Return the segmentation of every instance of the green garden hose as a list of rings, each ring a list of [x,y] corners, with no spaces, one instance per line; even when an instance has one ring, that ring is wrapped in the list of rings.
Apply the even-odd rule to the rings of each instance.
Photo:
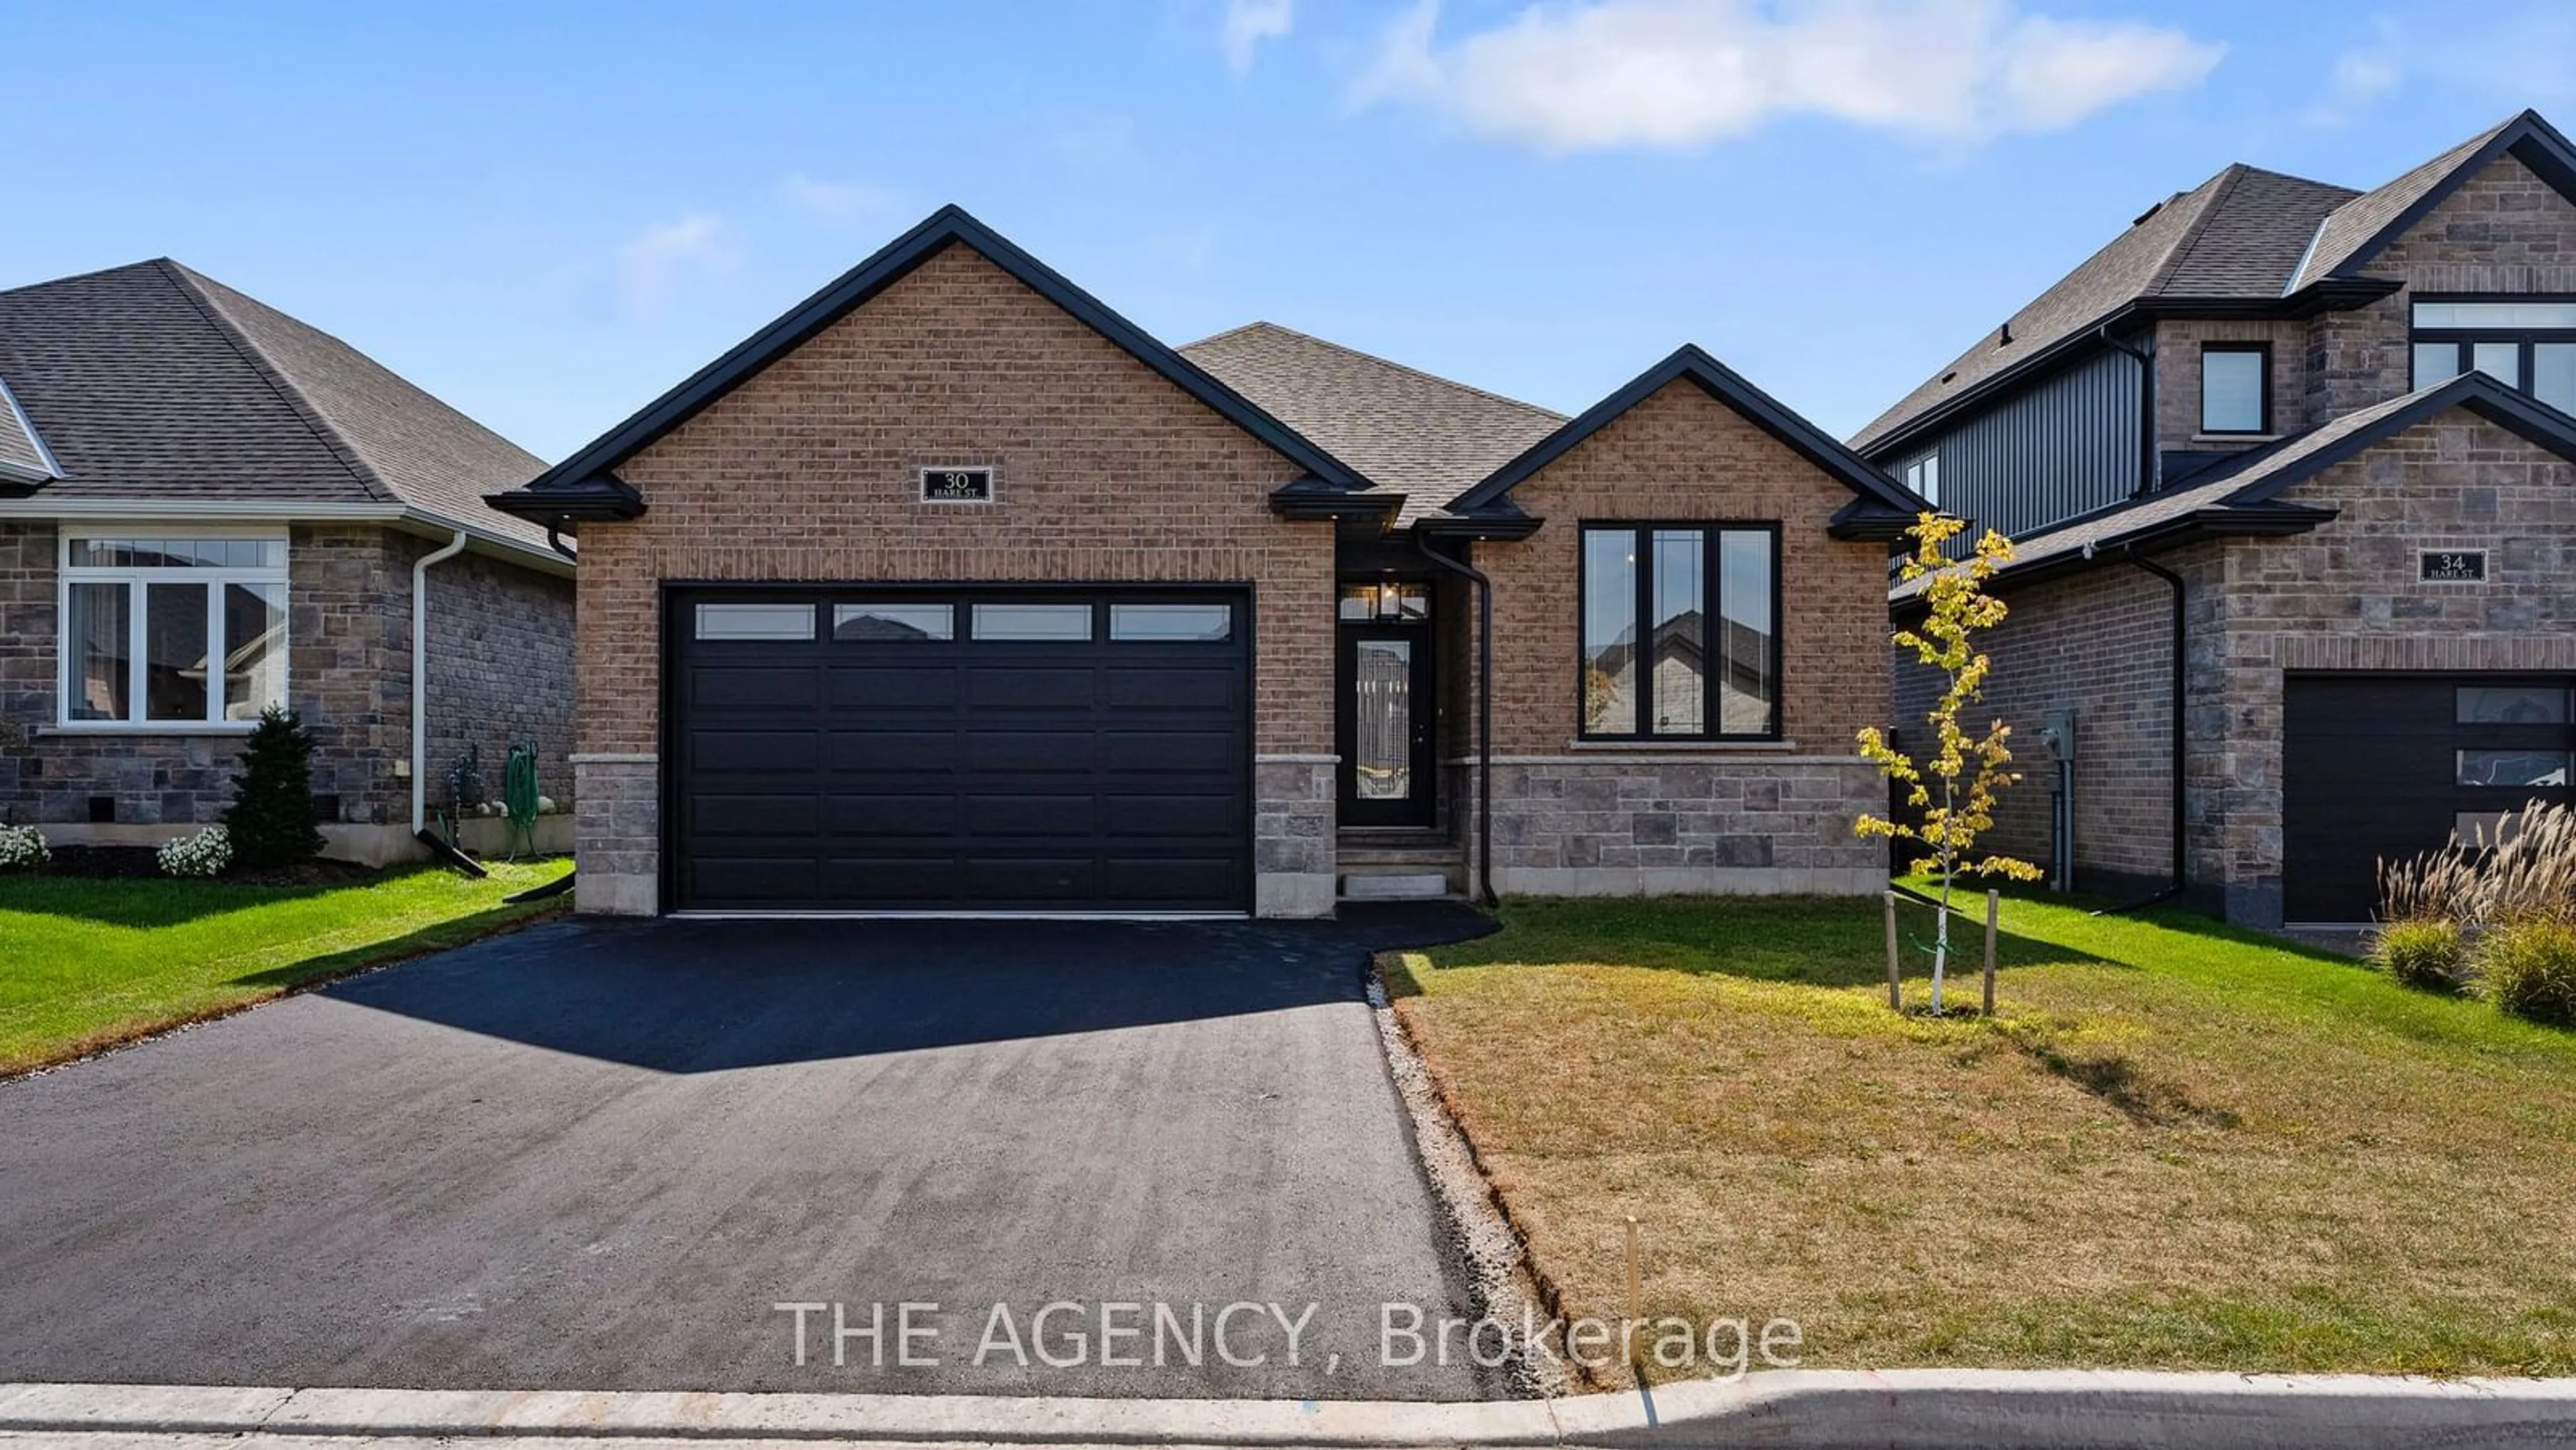
[[[527,854],[535,855],[534,833],[540,806],[537,751],[533,742],[523,742],[512,748],[505,765],[503,803],[509,827],[509,859],[516,860],[524,848]]]

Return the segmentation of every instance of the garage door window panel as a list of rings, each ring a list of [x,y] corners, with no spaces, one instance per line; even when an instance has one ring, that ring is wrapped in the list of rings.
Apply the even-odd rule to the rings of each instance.
[[[702,641],[812,641],[816,632],[816,608],[810,604],[757,603],[701,603],[695,608],[696,638]]]
[[[2461,749],[2456,752],[2457,782],[2465,787],[2564,787],[2570,783],[2570,753],[2566,751],[2505,749]]]
[[[2481,723],[2546,725],[2570,722],[2570,692],[2564,688],[2538,687],[2460,686],[2455,697],[2458,723]]]
[[[1005,641],[1088,642],[1094,638],[1094,607],[1087,603],[978,603],[972,606],[972,637],[979,641]]]
[[[1226,604],[1122,604],[1110,605],[1110,639],[1120,642],[1223,642],[1231,638],[1233,609]]]
[[[833,607],[833,636],[836,641],[871,642],[935,642],[952,640],[954,631],[954,606],[946,603],[839,603]]]

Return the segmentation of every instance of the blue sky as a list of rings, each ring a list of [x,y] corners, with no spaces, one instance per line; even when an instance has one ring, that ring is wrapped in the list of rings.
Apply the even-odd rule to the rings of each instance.
[[[583,443],[945,201],[957,201],[1170,342],[1262,317],[1558,409],[1577,410],[1685,340],[1699,342],[1837,434],[1854,429],[2161,197],[2236,159],[2355,185],[2374,184],[2527,104],[2576,120],[2576,7],[2508,0],[2470,32],[2430,4],[2149,3],[2145,0],[1582,0],[1539,7],[1458,0],[958,0],[937,4],[4,4],[0,40],[12,77],[0,287],[167,254],[333,332],[550,459]]]

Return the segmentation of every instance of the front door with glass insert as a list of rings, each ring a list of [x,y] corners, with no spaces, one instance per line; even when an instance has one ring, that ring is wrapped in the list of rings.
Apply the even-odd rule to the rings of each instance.
[[[1434,823],[1435,757],[1434,680],[1426,587],[1387,585],[1346,588],[1338,639],[1338,752],[1341,758],[1339,815],[1343,825],[1363,827],[1427,827]]]

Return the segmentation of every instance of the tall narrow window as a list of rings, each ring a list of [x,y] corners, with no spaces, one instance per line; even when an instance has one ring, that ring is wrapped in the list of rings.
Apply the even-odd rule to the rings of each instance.
[[[2262,434],[2270,432],[2268,393],[2270,361],[2268,344],[2257,342],[2216,342],[2204,344],[2201,355],[2201,432],[2215,434]]]
[[[1769,531],[1727,530],[1721,536],[1719,569],[1723,625],[1718,678],[1721,709],[1718,733],[1726,735],[1765,735],[1775,732],[1778,700],[1775,675],[1778,646],[1773,614],[1776,535]]]
[[[287,690],[287,542],[283,537],[215,536],[116,537],[66,534],[62,542],[61,723],[68,726],[162,729],[249,725],[270,705],[285,703]]]
[[[1588,738],[1654,740],[1773,738],[1778,733],[1778,530],[1771,526],[1675,525],[1586,525],[1582,535],[1581,734]]]
[[[1924,455],[1906,466],[1904,477],[1908,487],[1937,508],[1941,502],[1940,458],[1937,452]]]
[[[1639,576],[1636,530],[1586,531],[1583,550],[1582,699],[1583,729],[1586,734],[1632,735],[1637,732],[1638,713],[1637,660],[1637,583]]]
[[[1649,650],[1653,663],[1653,735],[1694,736],[1706,731],[1705,688],[1708,661],[1704,574],[1706,535],[1702,530],[1657,530],[1653,536],[1654,629]]]

